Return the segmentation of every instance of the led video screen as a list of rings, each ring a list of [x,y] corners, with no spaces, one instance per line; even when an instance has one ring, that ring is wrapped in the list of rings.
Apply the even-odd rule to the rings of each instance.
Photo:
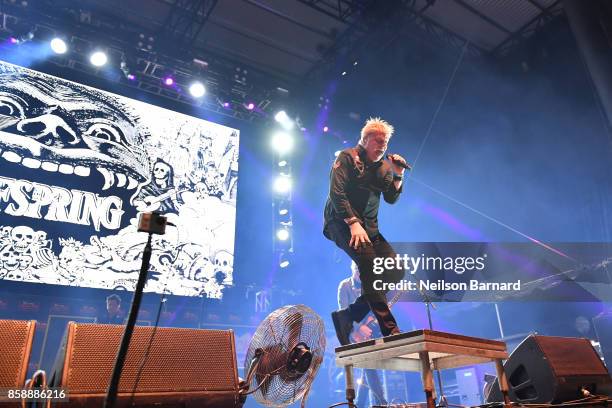
[[[85,287],[134,290],[147,234],[137,231],[138,213],[156,211],[166,215],[170,224],[165,235],[154,235],[150,272],[145,291],[187,296],[222,297],[223,288],[232,285],[238,167],[239,130],[192,117],[0,61],[0,279],[26,282]]]

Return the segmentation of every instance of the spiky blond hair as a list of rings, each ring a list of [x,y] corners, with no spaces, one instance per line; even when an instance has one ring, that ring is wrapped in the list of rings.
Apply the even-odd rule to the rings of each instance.
[[[362,127],[359,143],[362,147],[365,143],[365,139],[370,135],[379,133],[383,133],[388,140],[392,136],[394,131],[394,127],[384,120],[379,117],[370,117],[366,122],[363,128]]]

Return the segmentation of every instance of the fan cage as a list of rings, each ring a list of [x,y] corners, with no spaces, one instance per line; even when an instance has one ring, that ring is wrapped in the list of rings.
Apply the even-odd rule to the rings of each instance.
[[[249,372],[257,349],[261,349],[263,352],[248,388],[252,390],[260,387],[253,395],[259,404],[270,407],[284,407],[304,397],[305,393],[309,390],[316,373],[322,362],[326,345],[323,321],[312,309],[304,305],[290,305],[278,309],[271,313],[258,327],[251,342],[245,358],[245,379]],[[300,342],[306,343],[312,354],[312,361],[306,372],[302,374],[291,372],[287,366],[287,358],[292,349]]]

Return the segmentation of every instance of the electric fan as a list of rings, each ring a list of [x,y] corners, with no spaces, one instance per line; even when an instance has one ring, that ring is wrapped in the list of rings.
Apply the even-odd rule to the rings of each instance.
[[[324,325],[320,317],[311,309],[304,305],[290,305],[278,309],[271,313],[258,327],[250,344],[245,359],[245,394],[253,394],[258,403],[264,406],[273,407],[285,407],[302,398],[301,406],[304,407],[307,396],[318,369],[323,359],[325,348]]]

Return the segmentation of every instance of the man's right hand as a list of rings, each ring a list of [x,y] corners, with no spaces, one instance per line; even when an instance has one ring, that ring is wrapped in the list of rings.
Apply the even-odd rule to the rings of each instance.
[[[370,338],[372,334],[372,330],[369,328],[367,324],[364,324],[359,327],[359,332],[363,338],[368,339]]]
[[[351,238],[349,244],[349,246],[354,248],[356,251],[361,245],[372,244],[366,232],[359,222],[356,222],[350,225]]]

